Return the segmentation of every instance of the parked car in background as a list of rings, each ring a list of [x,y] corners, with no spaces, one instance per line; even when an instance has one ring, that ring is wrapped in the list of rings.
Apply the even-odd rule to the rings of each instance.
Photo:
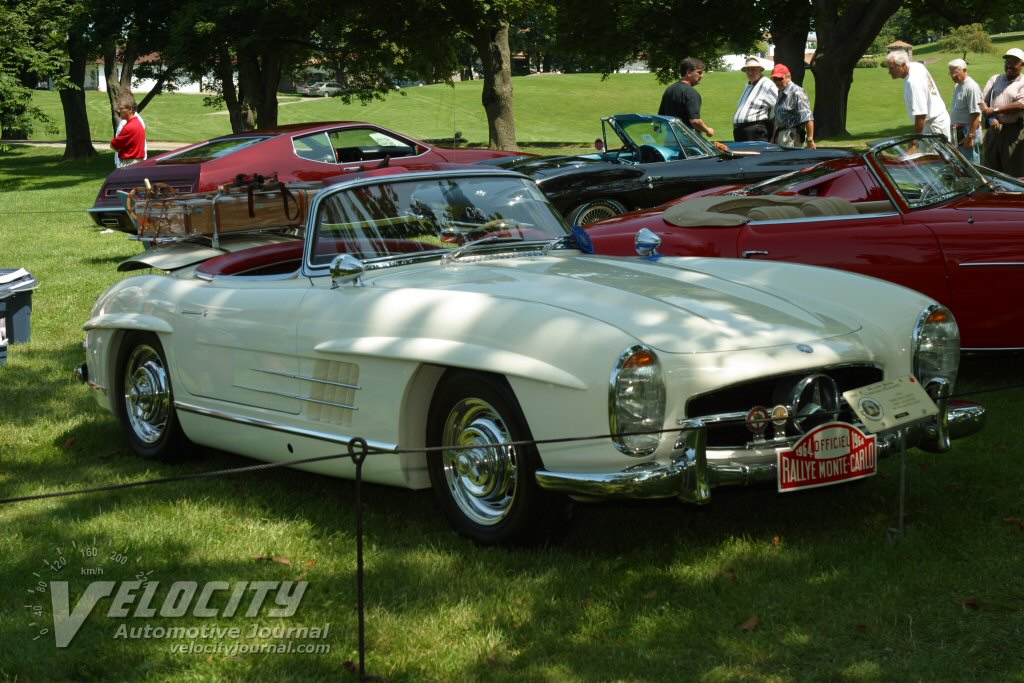
[[[296,91],[299,95],[308,96],[332,97],[345,91],[338,82],[321,81],[305,85],[297,86]]]
[[[653,209],[627,214],[589,226],[588,231],[598,253],[635,255],[638,238],[646,252],[657,242],[657,254],[729,257],[805,263],[846,270],[885,279],[922,292],[951,309],[960,326],[964,349],[1024,349],[1024,311],[1013,299],[1024,276],[1024,197],[1009,178],[997,174],[990,180],[939,136],[906,136],[883,141],[858,158],[835,160],[754,185],[706,191]]]
[[[906,428],[907,444],[940,450],[982,426],[983,408],[949,402],[959,363],[957,325],[945,308],[923,295],[870,277],[800,265],[720,259],[663,259],[657,262],[586,255],[534,183],[520,174],[483,168],[424,172],[395,167],[351,176],[316,193],[303,230],[195,236],[134,256],[124,268],[162,267],[170,275],[148,274],[121,280],[100,297],[85,324],[87,364],[79,369],[100,404],[117,415],[129,446],[142,457],[173,458],[185,452],[185,440],[270,461],[331,456],[362,436],[372,451],[361,469],[367,481],[413,488],[432,487],[442,510],[457,530],[480,543],[520,543],[550,536],[567,522],[570,498],[676,498],[689,503],[707,503],[715,487],[762,482],[786,491],[847,481],[874,474],[878,458],[899,446],[893,430],[867,430],[841,393],[885,380],[920,382],[938,402],[938,415]],[[355,465],[347,458],[302,463],[301,468],[351,478]]]
[[[89,213],[98,224],[133,233],[134,227],[128,219],[119,194],[143,185],[147,181],[165,184],[179,194],[212,190],[243,175],[260,174],[269,177],[275,175],[281,182],[316,181],[381,165],[389,165],[413,168],[428,168],[438,163],[473,163],[521,154],[497,150],[444,148],[435,146],[373,124],[356,122],[323,122],[295,124],[243,133],[225,135],[150,158],[138,164],[114,170],[105,180]]]
[[[575,156],[543,157],[506,161],[499,165],[531,176],[572,225],[583,225],[639,208],[651,207],[701,189],[732,183],[750,183],[809,166],[828,159],[854,157],[853,151],[832,148],[806,149],[785,147],[763,142],[710,143],[674,117],[637,114],[621,114],[602,119],[602,136],[596,153]]]

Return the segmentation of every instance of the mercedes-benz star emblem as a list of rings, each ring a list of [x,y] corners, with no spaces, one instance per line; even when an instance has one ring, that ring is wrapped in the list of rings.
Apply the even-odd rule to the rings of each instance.
[[[799,432],[804,433],[817,426],[835,420],[839,411],[839,392],[835,381],[826,374],[813,374],[805,377],[796,382],[788,394],[787,403],[791,408],[792,422]]]

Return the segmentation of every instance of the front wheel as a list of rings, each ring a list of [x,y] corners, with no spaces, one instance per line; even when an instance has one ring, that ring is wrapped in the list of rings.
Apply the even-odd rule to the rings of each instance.
[[[510,446],[501,444],[533,440],[514,395],[504,379],[489,375],[458,371],[445,376],[434,398],[428,419],[428,446],[452,448],[428,453],[428,470],[436,498],[445,515],[458,532],[481,544],[527,544],[542,540],[563,529],[571,516],[569,499],[544,492],[538,487],[534,475],[540,465],[540,455],[532,444]]]
[[[118,356],[115,395],[115,411],[132,451],[146,459],[174,460],[181,458],[186,440],[178,422],[173,400],[173,393],[165,355],[158,338],[150,333],[131,332],[125,339]]]
[[[626,207],[618,201],[610,199],[598,199],[585,202],[571,211],[569,215],[571,225],[586,225],[618,215],[622,214],[627,211]]]

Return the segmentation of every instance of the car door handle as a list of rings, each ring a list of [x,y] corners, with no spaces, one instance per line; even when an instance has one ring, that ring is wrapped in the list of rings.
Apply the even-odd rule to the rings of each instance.
[[[762,256],[768,256],[769,252],[766,250],[746,250],[742,252],[742,258],[750,258]]]

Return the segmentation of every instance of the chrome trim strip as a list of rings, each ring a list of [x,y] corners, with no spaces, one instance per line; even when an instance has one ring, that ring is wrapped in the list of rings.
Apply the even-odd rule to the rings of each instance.
[[[271,395],[324,405],[356,411],[359,409],[355,406],[316,399],[300,395],[257,388],[242,385],[232,384],[233,388],[236,388]]]
[[[203,407],[175,400],[174,404],[176,409],[208,417],[266,429],[273,431],[345,445],[357,437],[339,434],[335,434],[297,427],[290,427],[266,420],[240,416],[235,414]],[[377,451],[395,452],[399,449],[398,444],[373,440],[367,440],[367,445],[369,449]]]
[[[289,378],[293,379],[304,380],[321,384],[353,389],[357,390],[361,390],[361,386],[350,384],[320,379],[313,377],[277,371],[260,369],[256,368],[251,368],[252,371],[267,374]]]
[[[195,275],[198,279],[210,282],[223,278],[229,278],[229,281],[251,281],[253,282],[298,279],[300,275],[300,268],[297,267],[293,272],[286,273],[259,275],[247,275],[243,273],[235,274],[224,274],[212,275],[196,270]]]
[[[87,209],[87,213],[126,213],[126,210],[122,206],[99,207],[94,206]]]
[[[1019,267],[1024,266],[1024,262],[973,262],[971,263],[963,263],[957,264],[961,267]]]

